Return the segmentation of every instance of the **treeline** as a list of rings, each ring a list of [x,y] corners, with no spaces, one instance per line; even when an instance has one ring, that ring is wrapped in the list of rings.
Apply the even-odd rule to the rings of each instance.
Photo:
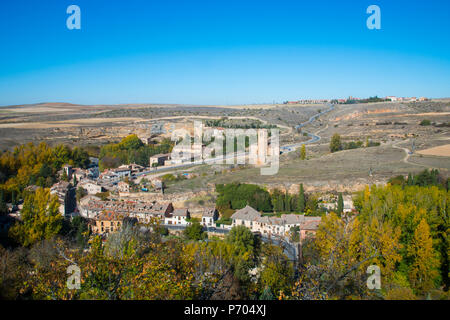
[[[216,206],[221,213],[226,216],[230,216],[234,211],[242,208],[248,205],[261,212],[274,212],[278,214],[283,213],[305,213],[308,215],[321,215],[325,213],[319,209],[317,196],[311,195],[306,195],[302,183],[300,186],[298,194],[292,194],[276,189],[271,193],[257,185],[233,183],[224,185],[220,184],[216,185],[216,191],[219,193],[216,201]]]
[[[246,129],[268,129],[277,128],[277,125],[265,124],[260,121],[253,121],[250,123],[231,123],[230,120],[226,119],[216,119],[214,120],[206,120],[205,125],[208,127],[221,127],[225,128]]]
[[[346,142],[342,142],[341,139],[340,135],[336,133],[332,137],[330,143],[330,150],[331,152],[335,152],[343,150],[355,149],[365,147],[370,147],[379,146],[380,144],[379,142],[375,142],[371,140],[367,137],[365,143],[359,140],[355,141]]]
[[[0,189],[3,193],[4,201],[11,202],[17,201],[22,195],[23,191],[27,186],[34,185],[41,187],[51,187],[57,180],[57,173],[65,164],[69,164],[75,167],[87,168],[90,163],[88,152],[82,148],[76,147],[72,149],[65,145],[58,145],[52,148],[43,142],[38,145],[31,143],[17,147],[12,151],[6,151],[1,154],[0,159]]]
[[[449,190],[450,188],[450,178],[444,178],[437,169],[431,169],[429,170],[425,169],[425,170],[416,175],[409,173],[407,178],[401,175],[391,178],[388,182],[393,185],[410,186],[437,186]]]
[[[149,165],[149,158],[154,155],[162,153],[168,153],[172,150],[174,143],[168,138],[162,140],[161,143],[154,145],[152,144],[146,145],[135,135],[129,135],[121,140],[121,142],[113,144],[109,144],[102,147],[100,151],[100,159],[99,166],[101,171],[110,168],[115,168],[123,164],[129,164],[134,163],[146,167]]]
[[[406,185],[389,185],[384,187],[368,187],[357,195],[354,201],[355,206],[360,213],[357,222],[367,229],[362,232],[369,232],[374,231],[373,237],[384,237],[380,232],[380,228],[389,229],[393,233],[390,237],[390,250],[376,252],[381,257],[371,260],[381,266],[383,278],[385,284],[383,290],[387,295],[392,295],[398,298],[442,296],[442,291],[448,291],[450,285],[449,278],[449,258],[450,222],[449,217],[450,191],[434,186]]]
[[[367,103],[383,102],[392,101],[389,99],[380,98],[377,96],[373,96],[375,97],[371,97],[364,99],[357,100],[355,99],[348,99],[343,103],[346,104],[350,104]]]

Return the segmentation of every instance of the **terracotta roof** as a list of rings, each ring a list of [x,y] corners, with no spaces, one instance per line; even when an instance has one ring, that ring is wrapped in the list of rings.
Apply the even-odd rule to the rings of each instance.
[[[109,221],[121,221],[123,220],[123,216],[120,214],[110,211],[105,211],[96,217],[96,220]]]

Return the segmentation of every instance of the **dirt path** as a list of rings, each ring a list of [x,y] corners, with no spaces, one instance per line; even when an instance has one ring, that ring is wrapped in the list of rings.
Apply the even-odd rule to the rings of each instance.
[[[399,142],[400,143],[405,141],[402,141],[392,144],[392,147],[398,149],[402,150],[405,152],[405,156],[402,160],[404,163],[417,166],[424,167],[428,167],[424,165],[423,165],[408,161],[408,160],[410,156],[410,150],[407,148],[398,146]]]

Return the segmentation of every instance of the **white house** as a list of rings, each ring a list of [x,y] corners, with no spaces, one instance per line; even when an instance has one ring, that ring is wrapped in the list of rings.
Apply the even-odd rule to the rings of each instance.
[[[117,184],[118,190],[118,191],[124,193],[128,193],[130,191],[130,187],[129,183],[122,181],[121,181]]]
[[[164,219],[165,224],[174,225],[187,225],[188,223],[187,219],[190,219],[190,214],[188,210],[189,209],[183,208],[181,209],[174,209],[174,210],[169,216]]]
[[[79,182],[78,186],[86,190],[90,195],[94,195],[98,193],[101,193],[103,190],[102,186],[99,185],[93,182],[88,181],[84,181],[80,183]]]
[[[299,226],[301,238],[303,239],[315,233],[321,220],[321,217],[310,217],[302,215],[290,214],[284,214],[280,217],[272,216],[273,217],[263,216],[256,210],[249,206],[247,206],[235,212],[232,216],[232,226],[236,226],[241,225],[245,226],[254,232],[259,232],[264,235],[288,236],[291,228]]]
[[[202,220],[201,224],[204,226],[208,227],[212,227],[215,226],[215,222],[218,218],[218,212],[216,208],[205,208],[202,215]]]

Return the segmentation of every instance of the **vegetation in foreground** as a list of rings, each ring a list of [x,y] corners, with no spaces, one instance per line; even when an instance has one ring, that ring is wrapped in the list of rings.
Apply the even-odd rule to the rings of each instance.
[[[67,226],[54,213],[57,207],[47,190],[43,189],[25,199],[23,221],[15,225],[9,235],[20,245],[0,250],[0,291],[2,299],[427,299],[448,299],[449,277],[449,229],[448,208],[450,193],[444,187],[430,186],[388,185],[384,187],[368,187],[354,197],[359,215],[341,217],[332,212],[323,219],[314,241],[307,240],[302,243],[303,256],[297,265],[288,258],[281,247],[265,243],[243,226],[234,227],[224,240],[215,238],[207,240],[195,223],[182,237],[167,236],[153,225],[144,231],[138,226],[126,223],[121,232],[113,233],[104,241],[98,237],[91,237],[82,222],[76,221]],[[368,290],[366,268],[374,263],[381,268],[382,288],[378,290]],[[68,290],[66,268],[74,263],[81,269],[81,286],[79,290]]]

